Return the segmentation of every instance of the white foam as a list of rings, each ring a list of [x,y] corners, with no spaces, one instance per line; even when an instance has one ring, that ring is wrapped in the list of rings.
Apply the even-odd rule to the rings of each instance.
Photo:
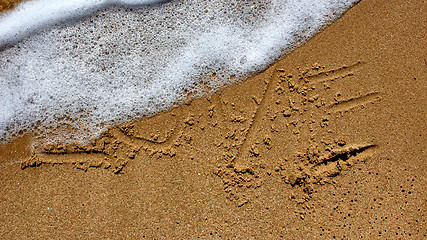
[[[7,45],[14,44],[24,38],[41,29],[54,25],[54,24],[88,16],[101,9],[114,5],[118,5],[129,6],[154,4],[166,1],[164,0],[68,0],[64,1],[52,0],[33,0],[20,5],[13,11],[7,12],[0,17],[0,47]]]
[[[77,132],[63,135],[58,130],[55,137],[62,140],[69,139],[85,140],[96,136],[107,127],[137,118],[142,115],[150,115],[175,106],[185,100],[188,92],[201,93],[206,86],[214,91],[225,85],[245,78],[263,69],[293,48],[300,42],[312,36],[327,23],[340,15],[358,0],[287,0],[255,1],[209,0],[197,1],[184,0],[168,2],[160,5],[141,7],[136,9],[112,7],[97,12],[81,21],[66,25],[62,24],[43,30],[0,52],[0,102],[5,103],[0,106],[0,138],[5,139],[23,129],[30,129],[37,125],[42,132],[48,132],[52,129],[61,129],[65,125],[74,128]],[[14,26],[24,26],[24,30],[12,28],[0,32],[2,42],[13,43],[46,25],[50,25],[71,18],[85,16],[103,7],[121,3],[129,4],[154,1],[72,1],[63,6],[62,1],[42,0],[22,4],[20,8],[0,19],[0,29],[8,24],[11,15],[17,22]],[[38,2],[52,2],[56,4],[45,17],[40,17],[46,10],[31,7]],[[67,15],[67,9],[72,11]]]

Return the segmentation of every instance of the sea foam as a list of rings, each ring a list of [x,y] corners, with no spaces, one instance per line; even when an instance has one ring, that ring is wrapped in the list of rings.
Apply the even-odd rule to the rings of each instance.
[[[189,93],[196,96],[217,90],[226,85],[243,79],[266,68],[270,64],[312,36],[328,23],[338,17],[358,0],[293,0],[243,1],[229,0],[171,1],[155,5],[142,6],[163,1],[135,0],[122,1],[82,0],[67,1],[51,0],[23,2],[16,10],[0,16],[0,44],[3,48],[0,53],[0,139],[4,141],[24,130],[29,130],[37,127],[39,133],[48,134],[51,141],[87,140],[97,136],[108,127],[166,110],[185,101]]]
[[[33,0],[20,5],[12,12],[7,13],[0,17],[0,47],[13,44],[41,29],[49,27],[57,23],[64,22],[70,20],[74,20],[88,16],[99,10],[115,5],[128,6],[137,6],[154,4],[167,1],[165,0],[69,0],[65,1],[51,0]]]

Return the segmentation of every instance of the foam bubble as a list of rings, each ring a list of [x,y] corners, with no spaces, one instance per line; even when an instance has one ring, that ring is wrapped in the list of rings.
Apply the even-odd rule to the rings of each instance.
[[[148,5],[167,1],[165,0],[70,0],[66,1],[50,0],[33,0],[20,5],[13,11],[3,14],[0,18],[0,48],[6,45],[12,45],[35,32],[39,30],[61,22],[69,21],[88,16],[99,10],[114,5],[131,6]]]
[[[5,139],[23,129],[30,129],[37,125],[41,131],[46,133],[53,129],[55,133],[51,140],[76,139],[82,141],[96,136],[107,127],[135,119],[143,115],[151,115],[182,103],[186,98],[189,92],[199,96],[208,89],[214,91],[228,84],[245,78],[263,69],[305,40],[312,36],[327,23],[337,17],[358,0],[287,0],[255,1],[209,0],[199,1],[181,0],[158,5],[135,8],[109,7],[71,25],[60,24],[33,35],[0,52],[0,101],[5,104],[0,105],[0,138]],[[15,18],[22,26],[27,21],[37,21],[30,28],[39,29],[43,21],[54,22],[64,21],[62,14],[69,5],[74,13],[65,17],[82,16],[102,6],[120,3],[133,4],[141,1],[87,1],[71,1],[67,7],[37,22],[38,17],[26,18],[18,14],[24,12],[18,9]],[[22,35],[19,29],[9,31],[4,38],[8,42],[18,41]],[[32,9],[30,2],[22,4],[21,8],[30,11],[27,15],[36,16],[41,9]],[[54,2],[61,6],[62,1],[43,0],[47,2]],[[0,20],[1,25],[6,17]],[[76,7],[81,2],[81,8]]]

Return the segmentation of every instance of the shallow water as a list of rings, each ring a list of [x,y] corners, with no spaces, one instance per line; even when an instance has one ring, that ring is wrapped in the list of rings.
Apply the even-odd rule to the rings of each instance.
[[[0,17],[0,43],[3,47],[0,58],[0,139],[5,140],[22,130],[27,130],[38,126],[39,134],[48,134],[51,141],[85,140],[95,137],[108,127],[165,110],[185,101],[189,95],[199,96],[245,78],[264,69],[270,64],[297,46],[301,39],[306,40],[332,20],[336,18],[358,0],[326,0],[218,1],[214,0],[194,1],[182,0],[146,6],[112,6],[118,1],[72,1],[65,5],[53,0],[22,3],[19,8]],[[10,19],[14,19],[14,28],[5,28],[12,25]],[[142,4],[154,1],[138,1]]]

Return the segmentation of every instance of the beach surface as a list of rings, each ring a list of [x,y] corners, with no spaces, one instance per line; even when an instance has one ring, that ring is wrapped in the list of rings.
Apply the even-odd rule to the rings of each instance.
[[[337,20],[306,43],[257,75],[208,96],[190,101],[170,111],[113,128],[88,144],[47,144],[40,149],[33,149],[33,136],[28,134],[0,147],[0,239],[185,239],[201,238],[216,239],[357,239],[426,239],[426,153],[427,77],[426,33],[427,4],[423,1],[408,1],[362,0]]]
[[[0,11],[8,10],[13,8],[14,7],[16,3],[20,2],[20,0],[0,0]]]

